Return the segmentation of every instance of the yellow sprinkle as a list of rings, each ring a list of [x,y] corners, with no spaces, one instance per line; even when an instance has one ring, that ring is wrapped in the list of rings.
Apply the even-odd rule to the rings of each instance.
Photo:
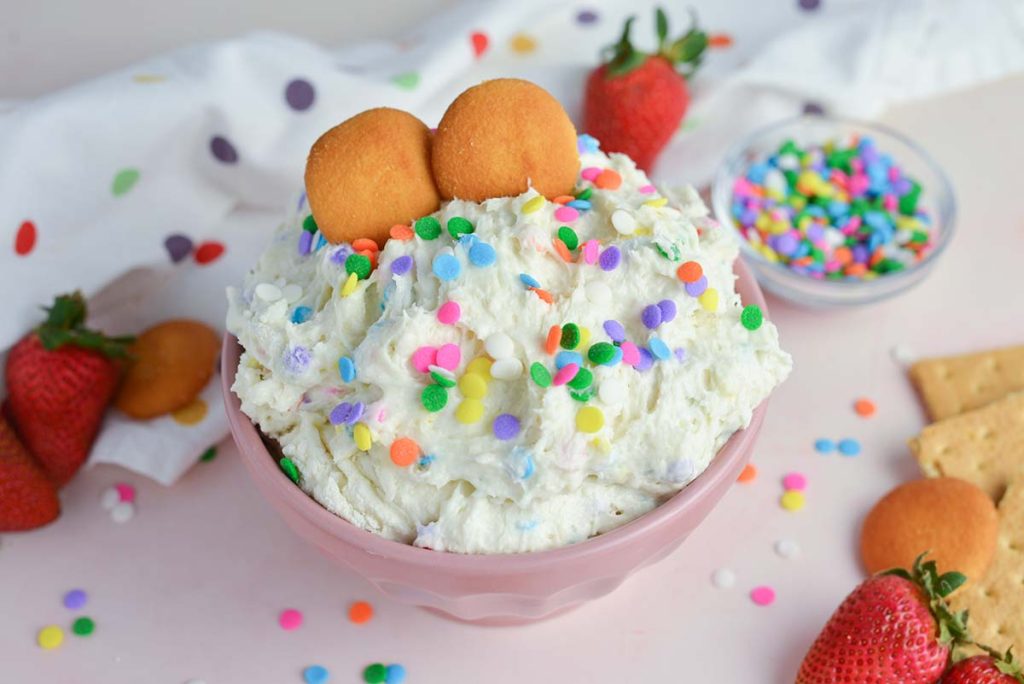
[[[576,424],[578,431],[586,433],[595,433],[602,429],[605,421],[603,413],[600,409],[594,406],[586,406],[578,410],[576,417]]]
[[[478,375],[486,381],[491,378],[490,369],[493,364],[493,360],[485,356],[481,356],[474,359],[467,365],[466,374],[474,374]]]
[[[644,226],[640,226],[634,231],[634,236],[642,237],[646,237],[651,236],[653,232],[650,227]]]
[[[353,432],[354,441],[358,449],[362,451],[369,451],[372,445],[372,436],[370,430],[366,424],[362,422],[358,422],[354,427]]]
[[[358,277],[356,273],[351,273],[346,280],[342,288],[340,293],[342,297],[346,297],[353,293],[357,286],[358,282]]]
[[[456,418],[460,423],[467,424],[477,423],[483,417],[484,409],[483,403],[477,399],[464,399],[459,405],[454,413]]]
[[[713,313],[717,311],[719,299],[719,294],[717,290],[709,287],[698,298],[700,303],[705,310]]]
[[[594,438],[591,443],[593,447],[603,454],[608,454],[611,450],[611,446],[610,442],[606,439],[602,437]]]
[[[527,54],[536,50],[537,44],[535,39],[525,34],[520,33],[515,35],[511,38],[510,45],[512,51],[518,54]]]
[[[784,198],[781,192],[777,190],[773,189],[765,189],[765,195],[769,198],[777,202],[781,202]]]
[[[132,80],[137,83],[156,83],[165,81],[167,77],[156,74],[151,74],[142,73],[133,75]]]
[[[580,342],[578,348],[585,349],[589,347],[589,343],[591,338],[591,333],[589,329],[585,327],[580,326]]]
[[[809,228],[813,221],[812,217],[804,215],[798,222],[798,228],[804,231]]]
[[[658,208],[664,206],[668,203],[668,197],[659,197],[657,198],[651,199],[644,202],[644,205],[649,207]]]
[[[477,400],[482,399],[486,396],[488,389],[488,384],[486,379],[477,373],[467,373],[458,380],[458,387],[463,396],[468,399],[473,399]]]
[[[777,234],[783,234],[789,231],[789,226],[787,221],[782,220],[779,220],[771,222],[770,229],[772,233]]]
[[[761,213],[755,220],[755,227],[760,230],[764,230],[768,227],[770,220],[769,216],[765,213]]]
[[[545,196],[539,195],[522,204],[522,213],[527,214],[533,213],[541,209],[545,205]]]
[[[788,490],[780,497],[780,505],[787,511],[795,512],[804,508],[805,504],[805,497],[803,492],[795,490]]]
[[[49,625],[39,630],[37,637],[37,642],[40,647],[47,650],[51,650],[60,646],[64,638],[64,634],[61,628],[55,625]]]
[[[798,211],[803,209],[806,207],[807,201],[805,197],[798,195],[794,194],[788,200],[790,205],[794,207]]]
[[[766,245],[761,245],[760,250],[761,254],[765,257],[765,259],[772,263],[777,263],[779,260],[778,254],[772,249]]]
[[[197,424],[203,421],[207,413],[208,408],[206,402],[199,398],[197,398],[189,404],[172,412],[171,415],[176,422],[182,425],[189,426]]]

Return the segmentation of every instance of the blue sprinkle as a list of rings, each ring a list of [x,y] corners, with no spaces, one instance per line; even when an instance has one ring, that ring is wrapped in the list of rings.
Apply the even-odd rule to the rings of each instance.
[[[531,531],[537,527],[540,521],[534,520],[529,520],[527,521],[519,521],[516,525],[519,530],[524,532]]]
[[[294,309],[291,318],[291,322],[295,324],[301,324],[309,320],[312,316],[313,312],[311,308],[307,306],[299,306]]]
[[[461,263],[453,254],[441,253],[436,256],[433,261],[432,266],[433,273],[442,281],[451,281],[459,277],[461,270]]]
[[[579,199],[568,202],[566,206],[572,207],[580,211],[586,211],[591,209],[591,202],[588,200],[582,200]]]
[[[314,251],[318,251],[322,248],[327,244],[327,240],[322,233],[318,235],[316,246],[315,245]]]
[[[649,343],[650,351],[654,357],[660,360],[667,360],[672,357],[672,352],[666,343],[657,337],[651,337]]]
[[[583,366],[583,357],[579,352],[565,350],[557,353],[555,357],[555,362],[556,368],[560,369],[570,364],[575,364],[582,368]]]
[[[747,179],[754,183],[759,184],[763,183],[770,169],[769,164],[762,162],[751,165],[747,172]]]
[[[325,684],[329,678],[329,673],[327,669],[319,665],[307,666],[303,671],[303,679],[306,684]]]
[[[582,134],[578,136],[577,142],[578,152],[581,153],[593,153],[598,151],[599,147],[599,140],[588,134]]]
[[[614,355],[610,360],[603,365],[611,367],[616,366],[622,362],[623,354],[623,350],[619,347],[615,347]]]
[[[338,362],[339,373],[343,381],[347,383],[353,381],[356,376],[356,368],[354,360],[351,358],[343,355]]]
[[[428,454],[423,456],[419,459],[418,464],[421,467],[427,467],[436,460],[436,456]]]
[[[385,679],[385,684],[403,684],[406,678],[406,671],[403,665],[397,664],[387,665]]]
[[[859,455],[861,451],[861,445],[857,440],[850,438],[844,438],[838,442],[838,450],[842,455],[851,457]]]
[[[822,438],[815,441],[814,446],[815,450],[822,454],[828,454],[836,450],[836,444],[832,439]]]
[[[521,480],[529,479],[535,473],[535,463],[531,452],[523,447],[515,447],[509,455],[508,467],[514,476]]]
[[[494,264],[496,260],[496,250],[490,245],[481,241],[477,241],[469,250],[469,259],[472,264],[479,267],[485,267]]]
[[[461,234],[458,240],[459,245],[468,250],[480,240],[476,235],[470,233]]]
[[[526,287],[531,288],[541,288],[540,283],[532,276],[526,273],[521,273],[519,277],[521,281]]]

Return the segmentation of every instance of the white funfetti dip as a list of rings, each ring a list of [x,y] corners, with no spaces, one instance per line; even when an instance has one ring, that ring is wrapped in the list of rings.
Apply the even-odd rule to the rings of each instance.
[[[743,324],[731,266],[738,253],[733,239],[717,227],[693,189],[662,195],[625,155],[604,155],[583,135],[577,210],[544,200],[535,192],[477,203],[452,200],[434,215],[443,227],[439,237],[389,240],[372,275],[345,289],[350,246],[325,244],[318,234],[303,237],[304,209],[283,225],[241,289],[229,289],[228,327],[245,348],[234,385],[244,410],[298,468],[298,486],[332,512],[361,527],[388,538],[437,550],[471,553],[523,552],[560,547],[612,529],[654,508],[702,473],[731,434],[747,425],[753,410],[789,372],[792,359],[779,348],[777,329],[767,320],[753,331]],[[580,328],[579,357],[545,350],[550,328],[573,323]],[[400,467],[390,457],[393,442],[409,438],[422,450],[413,464]],[[531,365],[542,382],[573,361],[582,369],[571,384],[541,386],[531,375]],[[552,242],[561,226],[569,226],[580,241],[567,263]],[[701,265],[708,293],[700,297],[703,281],[685,285],[677,271],[687,261]],[[454,216],[469,220],[475,232],[456,241],[445,228]],[[451,300],[461,311],[455,324],[439,322],[438,308]],[[448,403],[433,413],[423,406],[424,389],[429,399]],[[488,350],[500,359],[488,371]],[[434,361],[434,375],[416,369]]]

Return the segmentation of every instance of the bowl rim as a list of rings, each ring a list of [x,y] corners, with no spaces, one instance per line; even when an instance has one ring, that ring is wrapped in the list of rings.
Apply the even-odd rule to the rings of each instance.
[[[279,501],[330,535],[375,557],[434,572],[441,571],[490,576],[526,571],[535,572],[555,565],[613,553],[638,537],[685,517],[698,504],[705,493],[715,488],[725,477],[732,477],[733,466],[748,456],[763,424],[767,406],[767,399],[754,409],[748,426],[735,432],[716,454],[707,468],[690,483],[659,506],[614,529],[579,542],[552,549],[528,552],[485,554],[468,554],[436,551],[389,539],[363,529],[327,509],[290,480],[280,469],[267,448],[256,425],[241,411],[240,400],[231,389],[242,350],[241,344],[233,334],[226,332],[223,339],[221,358],[221,380],[226,412],[234,441],[251,475],[258,471],[270,471],[267,483],[276,490]],[[749,296],[743,297],[745,304],[755,304],[767,313],[764,295],[747,265],[738,259],[733,263],[738,282],[744,281]]]
[[[785,279],[802,283],[813,282],[814,286],[833,293],[859,286],[865,289],[874,289],[882,282],[896,291],[913,284],[920,271],[931,267],[945,251],[956,234],[957,201],[952,183],[946,173],[930,153],[903,133],[887,125],[857,119],[821,114],[806,113],[782,119],[755,129],[730,146],[717,167],[711,186],[711,207],[716,219],[731,232],[739,243],[741,254],[756,263],[759,268],[767,268]],[[820,280],[796,273],[782,264],[770,261],[754,249],[736,226],[729,205],[732,195],[730,166],[747,152],[754,142],[787,127],[809,122],[858,127],[896,140],[910,149],[938,180],[935,205],[937,210],[945,203],[948,217],[944,223],[945,229],[941,239],[924,259],[911,268],[888,274],[871,281]]]

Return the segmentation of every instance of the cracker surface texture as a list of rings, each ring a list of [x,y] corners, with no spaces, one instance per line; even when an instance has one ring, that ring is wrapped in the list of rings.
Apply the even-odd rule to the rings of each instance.
[[[1024,390],[1024,345],[971,354],[922,360],[912,365],[909,371],[909,376],[919,393],[932,420],[936,421],[984,406],[1013,392]]]

